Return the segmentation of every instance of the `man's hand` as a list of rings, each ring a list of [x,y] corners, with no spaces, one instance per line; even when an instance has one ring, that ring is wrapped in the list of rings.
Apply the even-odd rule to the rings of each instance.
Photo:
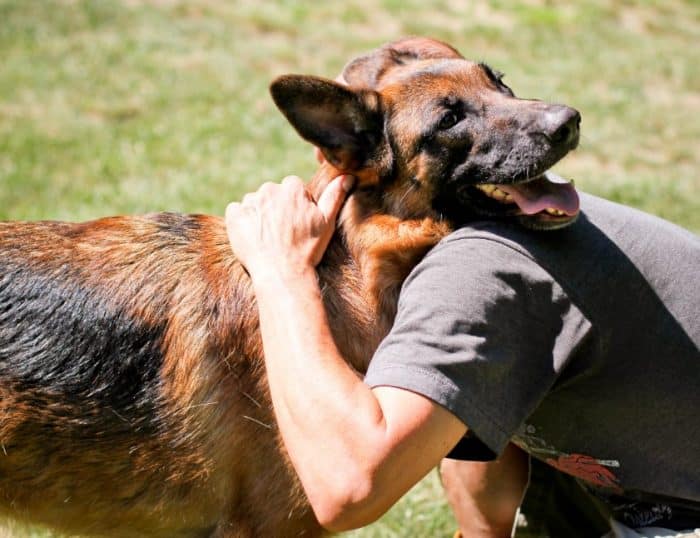
[[[334,231],[336,217],[354,180],[351,176],[339,176],[329,183],[316,203],[310,195],[299,178],[295,176],[287,176],[281,184],[265,183],[254,193],[247,194],[240,203],[230,203],[226,210],[226,222],[229,239],[234,252],[254,280],[264,277],[270,271],[282,272],[294,276],[314,268],[320,261]]]

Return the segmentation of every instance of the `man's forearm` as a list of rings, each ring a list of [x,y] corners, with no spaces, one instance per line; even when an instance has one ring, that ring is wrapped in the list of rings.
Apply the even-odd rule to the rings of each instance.
[[[381,450],[384,427],[382,410],[373,393],[343,360],[332,338],[314,270],[305,273],[287,278],[273,272],[255,282],[268,376],[276,417],[291,459],[319,518],[333,520],[332,508],[324,508],[330,492],[338,492],[340,485],[347,483],[351,476],[358,492],[371,485],[357,483],[373,473],[365,467],[377,460],[376,451]],[[338,499],[330,499],[331,504],[338,505]]]
[[[250,273],[257,296],[267,372],[273,405],[284,443],[319,521],[330,530],[342,530],[367,524],[377,518],[437,463],[465,432],[465,425],[445,408],[418,393],[394,387],[368,388],[342,358],[332,338],[314,268],[318,263],[335,229],[335,218],[348,188],[347,177],[334,179],[320,196],[317,204],[309,196],[299,178],[288,177],[279,185],[267,183],[240,203],[229,204],[226,213],[228,235],[234,252]]]

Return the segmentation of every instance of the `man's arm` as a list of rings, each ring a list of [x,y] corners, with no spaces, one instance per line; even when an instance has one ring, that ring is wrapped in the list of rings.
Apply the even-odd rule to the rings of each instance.
[[[387,387],[371,389],[361,381],[340,355],[331,335],[316,276],[315,269],[332,234],[336,215],[344,197],[341,179],[334,180],[316,205],[310,200],[299,179],[288,178],[280,185],[268,184],[239,204],[231,204],[227,210],[227,223],[232,247],[251,275],[258,303],[267,372],[274,409],[284,443],[317,517],[323,526],[336,531],[362,526],[375,520],[433,467],[467,431],[465,425],[447,410],[423,396],[404,390]]]
[[[363,526],[377,519],[446,454],[465,432],[463,424],[443,408],[424,397],[407,391],[387,387],[370,390],[342,359],[331,337],[315,275],[311,272],[289,278],[270,276],[255,282],[260,312],[267,371],[275,412],[286,447],[316,514],[323,526],[336,531]]]
[[[462,536],[472,538],[507,538],[511,536],[517,510],[522,501],[529,477],[529,456],[513,444],[509,444],[497,460],[487,462],[463,461],[448,459],[443,460],[440,468],[443,485],[449,502],[456,517]]]

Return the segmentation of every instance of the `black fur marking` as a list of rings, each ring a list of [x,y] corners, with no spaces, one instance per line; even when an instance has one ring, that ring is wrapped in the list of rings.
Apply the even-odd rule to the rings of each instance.
[[[159,373],[163,359],[161,348],[164,326],[152,326],[134,317],[108,297],[84,285],[65,267],[59,267],[50,274],[27,268],[21,261],[8,259],[0,261],[0,378],[6,387],[11,386],[20,398],[26,395],[85,411],[85,422],[120,424],[117,430],[151,428],[146,417],[153,416],[158,397]]]
[[[484,71],[490,80],[496,83],[500,83],[502,78],[505,77],[503,73],[499,71],[494,69],[484,62],[480,62],[479,65]]]
[[[482,68],[488,77],[498,88],[500,90],[510,96],[514,98],[514,93],[510,87],[503,83],[504,73],[494,69],[484,62],[480,62],[478,65]]]
[[[194,239],[201,226],[198,220],[192,215],[187,215],[178,213],[166,212],[162,212],[149,215],[148,218],[158,225],[161,231],[178,238],[189,242]]]

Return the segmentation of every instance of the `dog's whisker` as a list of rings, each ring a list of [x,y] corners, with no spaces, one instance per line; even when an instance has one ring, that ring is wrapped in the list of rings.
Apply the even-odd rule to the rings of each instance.
[[[255,423],[267,429],[272,429],[272,425],[268,424],[265,423],[252,417],[246,415],[242,415],[242,417]]]
[[[222,360],[226,366],[229,371],[229,373],[235,375],[233,376],[238,377],[236,374],[234,369],[230,361],[230,359],[234,357],[235,353],[232,351],[225,355],[222,359]]]
[[[128,424],[131,424],[131,422],[120,414],[114,409],[110,407],[110,411],[119,418],[119,419]]]
[[[326,297],[326,296],[328,292],[328,285],[325,281],[321,286],[320,290],[321,296],[322,298]]]
[[[262,408],[262,405],[252,396],[246,392],[242,390],[242,394],[247,398],[255,405],[259,408]]]
[[[207,406],[218,405],[219,402],[204,402],[202,403],[192,404],[185,407],[184,406],[184,410],[189,410],[194,408],[203,407]]]
[[[401,206],[405,200],[406,198],[414,188],[414,184],[410,183],[406,185],[406,188],[404,193],[400,199],[398,203],[399,206]]]

